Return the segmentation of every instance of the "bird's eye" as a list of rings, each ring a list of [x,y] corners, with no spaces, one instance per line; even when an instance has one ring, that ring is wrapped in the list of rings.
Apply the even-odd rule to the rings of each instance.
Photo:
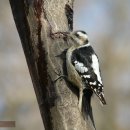
[[[86,43],[89,43],[88,39],[86,39]]]
[[[79,34],[77,33],[74,35],[77,37],[79,37]]]

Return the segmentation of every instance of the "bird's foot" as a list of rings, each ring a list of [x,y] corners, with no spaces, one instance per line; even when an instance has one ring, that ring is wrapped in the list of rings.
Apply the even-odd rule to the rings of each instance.
[[[67,79],[67,76],[66,75],[62,75],[61,72],[61,70],[59,73],[55,72],[56,74],[57,76],[58,74],[58,78],[55,79],[54,82],[58,82],[56,81],[62,78]]]

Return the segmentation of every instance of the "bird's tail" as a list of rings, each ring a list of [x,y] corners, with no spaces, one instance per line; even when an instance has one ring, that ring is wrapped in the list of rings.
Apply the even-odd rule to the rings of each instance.
[[[82,105],[82,111],[89,111],[91,108],[91,99],[93,92],[89,89],[85,89],[83,92]]]
[[[94,127],[95,127],[93,116],[91,104],[91,98],[93,93],[92,90],[88,89],[85,89],[83,93],[82,107],[82,114],[84,119],[88,119],[88,117],[91,121]]]

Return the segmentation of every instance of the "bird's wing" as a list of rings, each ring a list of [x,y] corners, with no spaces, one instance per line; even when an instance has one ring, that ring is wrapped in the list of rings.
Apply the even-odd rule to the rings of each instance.
[[[96,56],[97,55],[84,55],[81,51],[80,53],[76,52],[76,49],[75,52],[74,51],[73,56],[71,60],[72,60],[72,63],[78,73],[82,79],[83,83],[84,81],[85,86],[87,89],[91,89],[99,98],[102,103],[102,104],[106,104],[106,102],[104,98],[103,84],[102,83],[100,75],[99,66],[98,60]]]

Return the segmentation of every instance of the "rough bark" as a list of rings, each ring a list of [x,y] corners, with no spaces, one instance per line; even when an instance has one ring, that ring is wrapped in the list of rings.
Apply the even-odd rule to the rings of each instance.
[[[73,0],[10,0],[10,3],[16,25],[21,41],[26,58],[33,84],[39,106],[44,125],[46,130],[96,130],[93,122],[92,113],[91,107],[86,113],[86,119],[84,119],[80,112],[78,108],[78,98],[77,94],[78,92],[73,86],[68,83],[63,79],[58,81],[55,84],[54,81],[58,76],[55,72],[59,73],[59,72],[63,73],[63,61],[58,55],[62,53],[65,49],[71,46],[73,44],[67,44],[66,39],[62,38],[52,38],[50,33],[72,31],[73,27]]]

